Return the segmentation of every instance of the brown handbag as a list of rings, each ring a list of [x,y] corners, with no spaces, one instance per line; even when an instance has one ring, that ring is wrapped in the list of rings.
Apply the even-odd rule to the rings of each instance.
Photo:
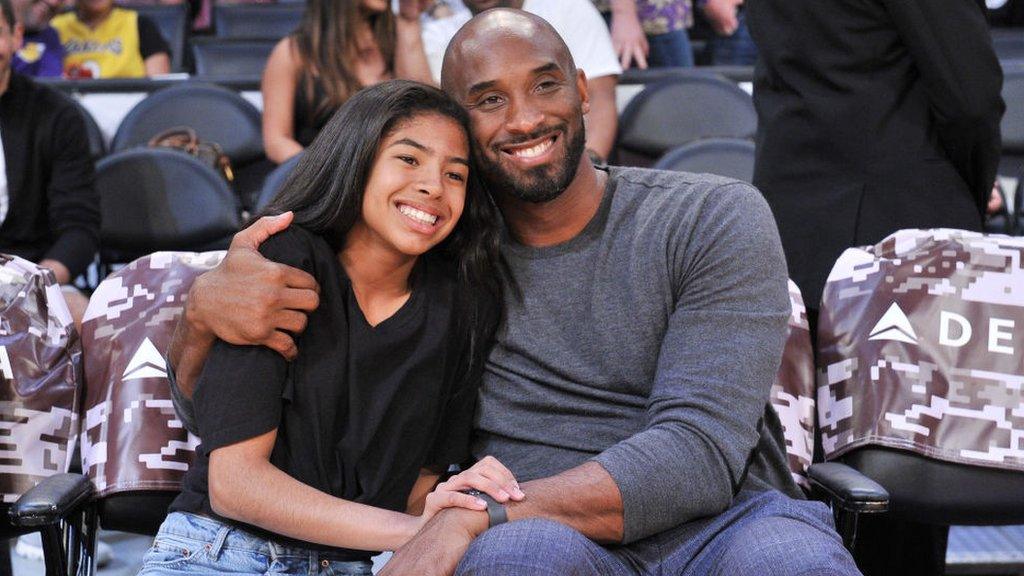
[[[180,126],[167,129],[152,137],[148,143],[148,147],[155,148],[168,148],[182,151],[190,155],[221,173],[228,182],[233,182],[234,176],[229,158],[218,143],[201,141],[193,128],[186,126]]]

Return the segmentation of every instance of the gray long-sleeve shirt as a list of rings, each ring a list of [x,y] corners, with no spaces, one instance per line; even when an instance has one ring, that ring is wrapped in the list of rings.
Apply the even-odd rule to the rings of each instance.
[[[777,418],[767,399],[780,361],[790,309],[785,262],[772,215],[758,192],[751,186],[715,177],[612,167],[602,206],[580,235],[558,246],[534,249],[507,241],[504,249],[524,298],[506,297],[506,317],[487,365],[477,416],[476,456],[495,455],[521,480],[550,476],[593,458],[614,478],[624,501],[626,543],[727,508],[738,489],[775,487],[798,496],[788,471]]]
[[[550,476],[593,459],[609,472],[623,496],[626,543],[726,509],[739,489],[778,489],[796,497],[800,494],[788,471],[779,420],[767,400],[782,354],[790,310],[785,263],[774,220],[764,200],[753,187],[723,178],[612,167],[601,208],[582,233],[566,243],[537,250],[507,241],[504,250],[523,296],[521,302],[506,290],[506,316],[486,368],[476,420],[475,455],[496,455],[521,481]],[[176,396],[183,422],[189,416],[190,404]]]

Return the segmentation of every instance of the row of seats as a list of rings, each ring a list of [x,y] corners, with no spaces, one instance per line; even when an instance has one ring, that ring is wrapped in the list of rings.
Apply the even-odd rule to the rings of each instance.
[[[771,400],[783,425],[792,473],[816,495],[825,497],[833,507],[846,545],[853,546],[857,513],[888,511],[903,519],[942,524],[996,524],[1024,522],[1022,455],[1013,438],[1020,431],[1020,365],[1007,358],[985,356],[984,342],[966,352],[939,349],[943,337],[925,331],[942,309],[954,307],[978,327],[991,314],[1020,319],[1021,305],[1013,295],[1024,291],[1024,277],[1020,273],[1021,241],[960,232],[959,231],[901,231],[875,246],[849,251],[837,263],[822,303],[819,363],[815,366],[803,300],[791,284],[790,334]],[[219,254],[159,253],[143,258],[107,279],[92,298],[83,328],[82,345],[88,384],[82,406],[84,468],[91,483],[82,477],[55,476],[23,496],[14,506],[14,517],[44,525],[83,506],[92,512],[81,520],[85,534],[93,533],[97,516],[105,528],[153,534],[199,442],[182,429],[169,405],[165,366],[158,350],[166,348],[191,280],[221,259]],[[825,456],[853,464],[811,464],[818,420]],[[939,267],[922,283],[920,265],[939,258],[964,265]],[[995,282],[1002,290],[980,293],[963,280]],[[881,410],[878,418],[853,418],[863,405]],[[865,470],[883,486],[865,480],[854,469]],[[992,454],[971,454],[977,444]],[[70,555],[88,560],[89,549]],[[1010,345],[1020,346],[1020,336],[1010,336]],[[931,284],[947,286],[946,290],[931,290]],[[935,433],[917,432],[923,426]]]
[[[190,17],[187,4],[170,5],[132,6],[132,9],[149,18],[154,22],[172,50],[172,72],[182,72],[192,69],[186,56],[191,44],[197,75],[211,74],[210,58],[203,60],[207,68],[199,69],[200,57],[196,53],[206,54],[200,46],[238,39],[252,40],[261,51],[268,44],[271,48],[275,42],[298,28],[304,8],[303,3],[257,5],[235,4],[218,4],[213,7],[214,36],[190,39]],[[244,52],[235,50],[230,53],[230,62],[225,58],[224,65],[236,68],[235,74],[261,74],[263,65],[239,66],[243,63],[252,63],[251,59],[244,59]],[[261,52],[264,61],[269,51]]]

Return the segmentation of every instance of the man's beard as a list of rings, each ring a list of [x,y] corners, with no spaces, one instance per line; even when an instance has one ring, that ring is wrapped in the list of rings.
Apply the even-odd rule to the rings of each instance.
[[[543,203],[554,199],[563,193],[575,177],[581,157],[585,150],[585,130],[581,115],[578,115],[575,129],[571,133],[571,138],[566,148],[566,156],[563,163],[554,167],[554,174],[547,173],[552,169],[552,165],[540,166],[526,170],[512,172],[504,168],[499,161],[495,161],[480,154],[478,158],[478,165],[482,180],[490,190],[500,193],[506,193],[520,200],[532,203]],[[528,141],[540,137],[550,129],[543,132],[526,136],[520,141]],[[555,127],[561,131],[560,137],[565,138],[571,132],[561,127]],[[504,154],[499,150],[494,150],[498,154]],[[515,143],[502,143],[506,145]]]

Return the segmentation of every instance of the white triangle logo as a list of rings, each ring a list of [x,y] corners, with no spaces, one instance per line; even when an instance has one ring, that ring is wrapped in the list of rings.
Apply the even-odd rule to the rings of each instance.
[[[122,381],[125,381],[144,378],[167,378],[166,364],[163,357],[147,336],[142,343],[131,359],[122,377]]]
[[[894,302],[871,330],[868,340],[889,340],[918,345],[918,338],[914,330],[907,317],[898,304]]]

